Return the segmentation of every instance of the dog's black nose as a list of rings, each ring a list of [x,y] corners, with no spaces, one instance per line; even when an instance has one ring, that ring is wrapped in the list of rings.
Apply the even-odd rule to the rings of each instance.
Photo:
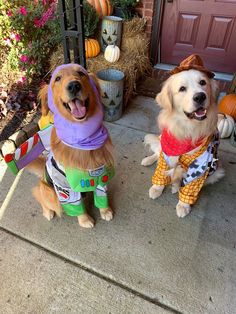
[[[81,89],[81,84],[77,81],[71,81],[67,86],[68,91],[73,95],[76,95]]]
[[[193,99],[196,104],[200,104],[200,105],[205,101],[206,97],[205,93],[204,92],[201,92],[194,94]]]

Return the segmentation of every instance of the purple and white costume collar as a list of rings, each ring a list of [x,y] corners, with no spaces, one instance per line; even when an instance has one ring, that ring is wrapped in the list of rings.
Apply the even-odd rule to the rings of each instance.
[[[60,70],[71,66],[71,64],[63,64],[65,65],[58,66],[53,73],[50,82],[48,90],[48,105],[50,109],[54,115],[54,123],[57,135],[60,140],[65,144],[69,146],[83,150],[95,150],[103,146],[108,138],[108,132],[103,123],[103,110],[98,91],[94,82],[87,72],[82,66],[78,65],[80,69],[89,79],[94,92],[96,96],[98,109],[93,116],[88,118],[82,122],[72,122],[64,118],[60,113],[54,104],[53,100],[52,87],[52,82],[54,81],[55,77]]]

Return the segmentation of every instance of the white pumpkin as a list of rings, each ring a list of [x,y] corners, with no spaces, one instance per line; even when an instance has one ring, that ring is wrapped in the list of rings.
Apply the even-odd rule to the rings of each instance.
[[[226,138],[230,136],[233,130],[234,126],[234,119],[230,116],[226,114],[224,114],[218,113],[218,121],[217,126],[220,134],[220,138]]]
[[[104,55],[105,59],[109,62],[113,63],[119,60],[120,56],[120,50],[118,46],[114,45],[108,45],[105,50]]]

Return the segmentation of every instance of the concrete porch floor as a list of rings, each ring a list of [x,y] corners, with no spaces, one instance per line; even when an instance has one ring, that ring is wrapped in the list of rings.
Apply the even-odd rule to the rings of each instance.
[[[0,314],[35,313],[139,313],[209,313],[230,314],[236,313],[236,181],[235,173],[236,165],[236,150],[225,140],[221,142],[220,155],[227,176],[220,182],[212,186],[205,187],[198,202],[190,215],[183,219],[177,217],[175,211],[177,196],[171,194],[170,189],[166,190],[160,199],[154,201],[148,198],[148,191],[155,166],[145,168],[140,165],[141,160],[147,153],[142,143],[145,133],[156,133],[155,121],[158,110],[153,99],[139,96],[133,100],[121,119],[115,123],[106,123],[115,145],[117,165],[116,175],[110,186],[110,198],[116,213],[114,220],[109,223],[101,220],[89,197],[87,201],[88,210],[96,220],[96,227],[91,230],[82,229],[77,223],[76,219],[64,215],[61,219],[56,218],[49,222],[42,216],[40,207],[32,197],[30,191],[37,181],[35,176],[26,171],[16,178],[8,171],[4,172],[5,165],[1,165],[2,178],[0,196],[1,203],[0,216]]]

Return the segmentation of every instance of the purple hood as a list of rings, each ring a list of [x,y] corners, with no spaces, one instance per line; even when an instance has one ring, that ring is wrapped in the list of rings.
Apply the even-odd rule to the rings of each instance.
[[[108,133],[107,129],[103,126],[103,110],[98,91],[94,82],[87,72],[83,67],[78,65],[80,69],[89,79],[94,92],[96,96],[98,109],[95,114],[91,117],[82,122],[72,122],[64,118],[60,113],[56,107],[53,102],[52,83],[55,77],[60,70],[71,66],[71,64],[63,64],[65,65],[58,66],[53,73],[50,82],[48,90],[48,104],[50,109],[54,115],[54,123],[57,135],[61,139],[63,143],[74,148],[85,150],[94,150],[99,148],[103,146],[106,141],[108,137]]]

